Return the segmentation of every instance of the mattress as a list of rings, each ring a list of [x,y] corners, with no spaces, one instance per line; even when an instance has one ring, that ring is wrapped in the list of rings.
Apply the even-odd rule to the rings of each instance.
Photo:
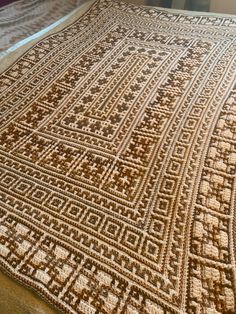
[[[236,17],[186,13],[155,8],[141,7],[119,1],[99,0],[87,4],[58,26],[35,37],[2,59],[0,82],[1,97],[0,102],[0,268],[19,282],[31,288],[63,313],[113,313],[146,314],[179,313],[235,313],[235,229],[236,134]]]

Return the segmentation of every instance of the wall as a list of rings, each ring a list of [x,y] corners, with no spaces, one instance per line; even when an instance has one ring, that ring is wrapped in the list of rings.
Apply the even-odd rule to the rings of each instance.
[[[208,12],[209,10],[209,8],[210,0],[186,0],[185,3],[185,9],[189,10],[198,11]]]
[[[232,14],[236,14],[236,0],[211,0],[210,9],[210,11],[215,12],[225,13]]]
[[[185,4],[185,0],[172,0],[172,8],[179,9],[184,9]]]

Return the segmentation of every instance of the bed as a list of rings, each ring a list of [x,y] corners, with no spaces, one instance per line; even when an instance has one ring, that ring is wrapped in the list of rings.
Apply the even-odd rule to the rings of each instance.
[[[236,114],[236,16],[204,14],[137,6],[120,1],[98,0],[87,3],[64,21],[27,41],[1,59],[0,97],[0,266],[2,270],[22,284],[32,289],[63,313],[106,314],[218,313],[231,314],[236,312],[235,298],[236,292],[235,279]]]

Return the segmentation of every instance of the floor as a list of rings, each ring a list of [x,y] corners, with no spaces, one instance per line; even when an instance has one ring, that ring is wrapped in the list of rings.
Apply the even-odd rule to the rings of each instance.
[[[59,312],[52,308],[50,305],[43,301],[32,291],[22,286],[12,279],[11,279],[6,275],[0,272],[0,313],[3,314],[59,314]]]

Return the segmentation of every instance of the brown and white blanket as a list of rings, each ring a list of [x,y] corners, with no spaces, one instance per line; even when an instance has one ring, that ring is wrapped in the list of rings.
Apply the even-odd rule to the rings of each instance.
[[[171,313],[232,314],[236,312],[235,218],[236,172],[236,17],[199,16],[136,6],[117,1],[101,0],[58,30],[24,48],[21,52],[2,61],[0,115],[0,267],[19,281],[35,290],[65,313],[103,314],[158,314]]]

